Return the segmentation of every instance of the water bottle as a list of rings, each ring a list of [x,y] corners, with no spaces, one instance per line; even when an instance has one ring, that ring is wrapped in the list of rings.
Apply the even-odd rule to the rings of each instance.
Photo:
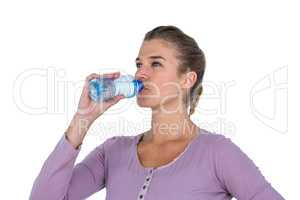
[[[144,87],[143,82],[140,80],[134,79],[134,77],[130,75],[123,75],[116,79],[115,79],[100,77],[102,78],[96,78],[89,81],[89,95],[92,100],[96,102],[100,102],[108,100],[118,95],[122,95],[127,98],[133,97],[134,96],[138,94]]]

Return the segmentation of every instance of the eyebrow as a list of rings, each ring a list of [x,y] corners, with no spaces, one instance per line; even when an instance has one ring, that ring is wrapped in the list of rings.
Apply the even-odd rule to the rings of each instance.
[[[151,56],[148,58],[153,59],[161,59],[166,60],[164,57],[160,56]],[[135,61],[139,61],[140,59],[138,56]]]

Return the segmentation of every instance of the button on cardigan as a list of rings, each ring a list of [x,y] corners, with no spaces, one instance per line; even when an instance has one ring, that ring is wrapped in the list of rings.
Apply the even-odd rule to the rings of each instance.
[[[220,134],[213,133],[201,128],[199,134],[190,141],[184,151],[175,159],[167,164],[157,168],[149,168],[143,167],[138,158],[137,149],[137,145],[143,135],[139,134],[135,136],[115,136],[107,139],[92,151],[79,163],[75,165],[75,161],[82,147],[75,149],[69,142],[64,134],[47,159],[34,182],[30,197],[31,200],[76,200],[85,199],[104,188],[106,189],[106,200],[228,200],[234,197],[239,200],[283,200],[283,198],[271,185],[261,173],[259,169],[249,157],[236,145],[228,138]]]

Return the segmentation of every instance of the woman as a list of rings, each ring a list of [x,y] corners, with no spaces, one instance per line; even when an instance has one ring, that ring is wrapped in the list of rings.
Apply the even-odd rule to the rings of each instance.
[[[144,82],[145,88],[137,97],[137,104],[142,107],[150,107],[152,111],[151,129],[135,136],[119,136],[110,138],[96,148],[81,162],[74,167],[74,163],[88,129],[95,120],[100,116],[111,106],[115,104],[124,97],[118,96],[106,102],[98,104],[92,102],[88,96],[88,81],[101,75],[93,74],[87,77],[79,103],[78,110],[72,120],[70,125],[53,151],[45,162],[34,184],[31,194],[31,200],[71,200],[84,199],[105,187],[108,200],[130,200],[134,199],[161,200],[226,200],[234,197],[240,200],[278,200],[283,198],[265,179],[251,159],[238,148],[230,139],[218,134],[213,134],[199,127],[191,121],[190,116],[194,111],[202,91],[202,80],[205,68],[205,57],[195,41],[175,26],[159,26],[146,34],[136,61],[137,70],[134,77]],[[117,72],[102,75],[111,78],[116,78],[121,75]]]

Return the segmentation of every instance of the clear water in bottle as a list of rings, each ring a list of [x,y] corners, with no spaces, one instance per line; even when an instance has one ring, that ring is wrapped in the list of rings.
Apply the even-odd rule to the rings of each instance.
[[[141,91],[144,87],[144,86],[141,80],[134,79],[134,77],[130,75],[123,75],[116,79],[104,78],[103,77],[90,80],[89,85],[89,95],[92,100],[96,102],[99,102],[108,100],[118,95],[122,95],[127,98],[133,97],[134,96]]]

